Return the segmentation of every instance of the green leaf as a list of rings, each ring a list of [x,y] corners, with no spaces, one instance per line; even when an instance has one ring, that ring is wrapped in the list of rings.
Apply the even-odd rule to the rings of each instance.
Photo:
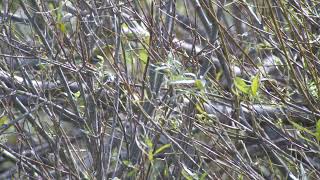
[[[57,11],[57,22],[61,22],[62,18],[62,2],[59,2],[59,5]]]
[[[206,172],[204,173],[200,176],[199,180],[205,180],[208,174]]]
[[[237,89],[246,94],[249,94],[250,88],[251,87],[247,85],[243,79],[239,77],[235,77],[234,82]]]
[[[253,96],[256,96],[257,94],[257,92],[259,88],[260,77],[259,72],[252,80],[251,88],[251,92]]]
[[[76,91],[78,92],[73,93],[74,97],[78,99],[79,98],[81,94],[80,91]]]
[[[38,66],[40,69],[41,70],[46,70],[46,64],[43,63],[39,63]]]
[[[314,135],[314,133],[308,129],[300,125],[299,124],[292,121],[289,121],[297,130],[305,132],[309,134]]]
[[[145,65],[147,63],[148,55],[148,53],[146,49],[143,49],[139,50],[139,58]]]
[[[148,158],[150,162],[152,162],[154,158],[153,149],[150,149],[148,152]]]
[[[221,81],[220,80],[223,74],[223,71],[221,69],[216,75],[215,79],[217,79],[217,81]]]
[[[57,23],[57,27],[62,33],[66,33],[66,28],[64,23],[60,22]]]
[[[130,164],[131,166],[131,162],[127,160],[124,160],[123,163],[124,165],[129,167]]]
[[[162,146],[155,151],[154,155],[155,155],[163,151],[171,146],[171,144],[166,144]]]
[[[54,5],[51,1],[48,6],[49,10],[52,11],[55,9]]]
[[[129,171],[127,175],[129,177],[134,177],[137,171],[134,169],[130,171]]]
[[[198,110],[201,114],[205,115],[206,113],[206,112],[203,108],[198,102],[195,107],[197,111]]]
[[[153,149],[153,144],[151,139],[147,137],[145,139],[145,143],[147,144],[148,148]]]
[[[10,119],[6,116],[2,116],[0,119],[0,126],[2,126],[6,124],[8,124],[9,120]]]
[[[238,177],[239,180],[243,180],[244,179],[243,174],[239,174]]]
[[[320,141],[320,120],[318,120],[316,124],[316,130],[315,135],[318,141]]]
[[[203,90],[204,88],[204,84],[201,80],[197,79],[199,80],[195,80],[195,87],[200,90]]]

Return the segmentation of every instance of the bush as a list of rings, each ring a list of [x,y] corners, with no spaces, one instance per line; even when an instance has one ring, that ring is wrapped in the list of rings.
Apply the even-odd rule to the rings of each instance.
[[[186,1],[157,1],[153,0],[135,1],[44,1],[2,0],[1,4],[0,63],[0,93],[1,99],[0,132],[0,179],[23,179],[27,177],[49,179],[169,179],[173,178],[194,179],[319,179],[320,174],[319,143],[320,138],[319,83],[319,47],[320,27],[319,4],[314,1],[277,1],[273,0],[233,1],[208,1],[204,0]]]

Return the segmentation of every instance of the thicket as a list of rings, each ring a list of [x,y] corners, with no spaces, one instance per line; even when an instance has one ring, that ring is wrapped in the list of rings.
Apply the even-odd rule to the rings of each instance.
[[[311,179],[320,179],[320,77],[320,45],[320,3],[316,0],[163,0],[134,0],[130,1],[94,0],[65,1],[51,0],[1,0],[0,45],[0,179],[110,179]]]

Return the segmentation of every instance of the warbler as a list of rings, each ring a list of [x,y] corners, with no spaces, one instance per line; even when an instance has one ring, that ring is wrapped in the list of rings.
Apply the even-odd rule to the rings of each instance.
[[[106,63],[106,61],[107,61],[112,64],[113,64],[113,57],[114,49],[112,45],[105,45],[103,46],[98,46],[94,48],[92,54],[90,59],[89,57],[89,63],[93,65],[102,65]]]
[[[115,47],[112,45],[97,46],[97,47],[93,49],[91,58],[89,60],[89,64],[90,64],[98,68],[102,68],[105,72],[113,74],[126,72],[133,81],[142,81],[144,69],[145,67],[145,62],[147,58],[147,51],[141,48],[134,48],[126,44],[122,47],[126,48],[123,50],[121,49],[119,53],[119,58],[120,58],[118,63],[116,67],[115,64],[114,58],[115,52]]]

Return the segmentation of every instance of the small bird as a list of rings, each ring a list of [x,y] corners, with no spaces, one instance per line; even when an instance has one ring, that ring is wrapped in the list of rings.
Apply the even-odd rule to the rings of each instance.
[[[113,57],[114,49],[112,45],[106,45],[102,46],[98,46],[94,48],[92,54],[91,58],[89,58],[89,63],[93,65],[102,65],[107,61],[113,64]]]
[[[123,45],[123,49],[120,50],[119,55],[119,62],[115,64],[115,49],[114,45],[104,45],[98,46],[94,49],[93,49],[91,58],[88,60],[90,65],[97,69],[101,70],[105,73],[114,74],[121,74],[126,73],[134,81],[142,81],[145,67],[148,56],[148,54],[146,50],[142,48],[134,47],[127,45]]]

